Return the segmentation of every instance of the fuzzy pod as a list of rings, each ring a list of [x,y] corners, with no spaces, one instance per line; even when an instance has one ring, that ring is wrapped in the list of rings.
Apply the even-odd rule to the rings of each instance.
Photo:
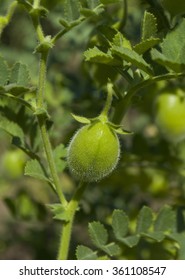
[[[119,160],[120,152],[120,145],[118,137],[114,130],[110,127],[108,123],[104,123],[100,121],[96,121],[96,122],[86,125],[79,129],[73,137],[68,148],[68,152],[67,159],[69,168],[72,173],[77,179],[88,182],[98,181],[107,176],[114,170]]]

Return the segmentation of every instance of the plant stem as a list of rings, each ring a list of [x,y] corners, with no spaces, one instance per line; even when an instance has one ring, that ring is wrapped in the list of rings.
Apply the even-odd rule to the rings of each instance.
[[[137,91],[152,84],[152,83],[164,80],[166,80],[178,78],[185,76],[185,73],[178,73],[172,74],[174,73],[168,73],[170,74],[166,74],[153,77],[143,81],[131,87],[130,88],[127,92],[127,93],[119,102],[115,108],[115,112],[112,120],[115,124],[119,124],[123,118],[130,104],[132,98]]]
[[[106,121],[107,119],[108,113],[110,109],[112,101],[113,88],[113,84],[109,82],[107,85],[107,96],[105,104],[103,109],[101,113],[99,118],[101,118],[101,119]]]
[[[52,177],[55,187],[61,203],[66,206],[67,202],[62,191],[61,186],[56,169],[56,168],[53,156],[52,149],[51,145],[46,126],[46,120],[44,116],[42,115],[37,115],[38,122],[40,130],[44,148],[48,163]],[[37,108],[43,108],[44,102],[45,85],[46,79],[46,71],[47,57],[47,53],[43,52],[45,53],[41,53],[40,65],[39,72],[39,84],[37,98]]]
[[[44,115],[38,113],[37,117],[43,144],[49,167],[52,178],[60,201],[64,206],[68,204],[63,193],[57,172],[56,168],[52,151],[52,149],[46,125],[46,119]],[[41,55],[39,69],[39,78],[37,96],[37,109],[44,109],[44,103],[45,87],[46,81],[47,61],[49,49],[41,52]],[[32,17],[33,24],[35,28],[39,42],[42,43],[45,39],[45,37],[41,26],[39,20],[38,16],[37,16],[33,14]],[[40,0],[35,0],[34,3],[34,7],[38,7],[40,3]]]
[[[59,249],[58,256],[58,260],[67,260],[68,256],[69,248],[71,237],[72,228],[75,215],[76,210],[77,211],[79,204],[79,202],[83,194],[87,184],[83,182],[80,182],[79,186],[70,202],[69,203],[66,209],[67,212],[69,217],[69,221],[63,223],[61,236]]]

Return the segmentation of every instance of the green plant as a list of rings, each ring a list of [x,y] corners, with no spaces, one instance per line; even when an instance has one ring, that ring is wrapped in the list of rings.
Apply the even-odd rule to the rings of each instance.
[[[72,235],[77,222],[82,232],[86,230],[85,223],[89,223],[88,229],[90,238],[86,235],[90,246],[78,245],[76,252],[77,259],[101,259],[116,258],[120,259],[155,258],[154,246],[159,246],[160,257],[170,259],[184,259],[185,233],[184,205],[185,201],[184,173],[185,159],[182,152],[184,148],[165,142],[156,129],[152,116],[153,104],[157,93],[164,87],[183,88],[185,72],[184,39],[185,20],[182,15],[174,14],[172,19],[159,1],[143,1],[139,6],[138,1],[102,0],[66,0],[60,1],[19,0],[15,1],[2,1],[3,14],[0,18],[0,32],[2,42],[0,46],[0,128],[7,133],[3,141],[2,149],[6,148],[7,140],[26,154],[28,158],[25,167],[25,175],[40,181],[41,193],[34,180],[25,184],[24,178],[21,183],[17,182],[11,195],[6,193],[9,182],[0,181],[4,187],[0,193],[4,202],[16,218],[37,220],[34,230],[38,230],[41,221],[46,225],[50,212],[61,225],[60,243],[55,247],[58,252],[57,258],[63,260],[75,257],[75,249],[69,244],[82,243]],[[167,105],[161,93],[157,102],[157,123],[162,126],[162,134],[166,123]],[[70,143],[70,138],[77,126],[70,117],[72,111],[75,120],[85,125],[77,131]],[[178,106],[177,116],[181,115],[181,106],[177,91],[173,89],[173,97]],[[182,131],[168,135],[167,139],[184,138],[184,127]],[[21,197],[20,202],[23,208],[19,207],[13,202],[16,195]],[[13,28],[19,30],[21,39],[15,40]],[[44,243],[39,250],[39,258],[43,257],[40,252],[45,252],[46,247]],[[26,184],[30,186],[27,192],[21,192]],[[22,241],[30,239],[36,245],[29,234]],[[167,124],[176,128],[168,118]],[[27,213],[34,207],[33,216]],[[125,127],[134,132],[130,135]],[[49,190],[44,187],[46,183],[50,186]],[[101,99],[106,94],[106,102]],[[137,29],[141,23],[141,32]],[[20,26],[26,26],[23,31]],[[154,211],[155,205],[160,205]],[[162,207],[164,203],[170,204]],[[116,166],[116,171],[111,173]]]

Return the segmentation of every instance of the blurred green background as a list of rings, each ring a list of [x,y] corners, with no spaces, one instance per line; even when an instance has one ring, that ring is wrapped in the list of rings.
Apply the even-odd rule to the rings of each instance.
[[[185,87],[184,79],[179,81],[163,82],[154,85],[138,93],[133,102],[123,121],[124,128],[135,132],[130,136],[120,137],[122,150],[119,165],[112,175],[98,183],[91,183],[86,191],[77,214],[73,232],[70,254],[69,258],[75,258],[74,252],[78,244],[92,246],[89,239],[87,229],[88,222],[95,220],[103,221],[109,227],[111,212],[116,208],[124,209],[129,217],[134,229],[136,216],[143,205],[147,205],[157,212],[165,204],[169,204],[179,211],[179,215],[185,215],[185,142],[175,146],[165,141],[161,136],[154,122],[152,112],[154,98],[158,92],[174,87]],[[27,157],[15,147],[11,145],[11,138],[0,129],[0,259],[55,259],[59,242],[60,224],[52,219],[52,215],[45,204],[56,203],[57,199],[48,186],[44,183],[23,175]],[[87,117],[95,117],[100,111],[105,100],[103,76],[107,74],[108,69],[104,66],[96,66],[84,62],[83,51],[96,42],[100,43],[96,23],[90,20],[83,23],[60,39],[50,53],[48,64],[47,86],[46,99],[53,124],[50,130],[51,141],[54,147],[61,143],[68,144],[72,135],[81,126],[71,118],[70,112]],[[17,60],[27,64],[30,71],[32,84],[37,86],[39,56],[33,53],[37,42],[33,27],[29,17],[23,8],[17,8],[10,24],[3,31],[0,44],[0,53],[8,62],[11,67]],[[141,240],[138,246],[132,249],[125,248],[124,258],[131,259],[173,259],[175,247],[165,240],[162,244],[155,244],[150,240]],[[134,43],[138,42],[140,34],[140,27],[144,10],[149,7],[149,1],[137,1],[131,0],[128,7],[128,20],[124,30],[125,35]],[[8,101],[0,98],[0,112],[10,107],[10,119],[16,120],[20,123],[23,117],[27,128],[33,127],[32,133],[38,134],[35,119],[29,112],[13,101]],[[45,0],[40,2],[50,11],[48,18],[42,21],[43,27],[46,34],[54,34],[61,28],[57,20],[61,17],[62,5],[60,0]],[[60,174],[66,194],[70,197],[76,186],[66,167],[64,174]],[[121,4],[108,6],[107,12],[114,24],[120,23],[122,17]],[[12,1],[0,0],[0,15],[5,14],[7,7]],[[119,87],[124,86],[124,81],[120,80]],[[25,98],[29,99],[33,97],[26,94]],[[40,140],[38,135],[37,142],[39,148]],[[163,26],[160,21],[158,26]]]

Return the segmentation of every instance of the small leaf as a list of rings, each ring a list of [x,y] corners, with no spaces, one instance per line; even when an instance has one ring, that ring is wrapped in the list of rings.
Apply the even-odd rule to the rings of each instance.
[[[69,221],[71,217],[70,218],[70,213],[71,212],[67,211],[66,207],[62,206],[64,205],[59,204],[55,203],[57,204],[47,204],[47,205],[50,209],[54,216],[53,218],[57,220],[68,222]]]
[[[147,237],[152,239],[158,242],[164,241],[163,240],[165,237],[164,233],[160,231],[156,231],[154,232],[142,233],[141,236]]]
[[[176,215],[172,208],[166,205],[160,211],[155,221],[154,226],[154,230],[157,231],[161,231],[166,233],[175,232],[176,230]]]
[[[125,130],[122,128],[118,128],[113,130],[118,134],[123,135],[132,134],[132,132]]]
[[[177,242],[178,242],[179,246],[178,251],[178,260],[185,260],[185,232],[181,232],[183,233],[173,233],[168,235],[168,237]]]
[[[78,260],[96,260],[98,259],[97,252],[95,252],[89,248],[85,246],[81,245],[77,247],[76,252],[76,256]]]
[[[120,47],[124,47],[129,49],[133,49],[132,48],[130,41],[124,37],[122,33],[118,32],[114,37],[112,42],[112,46],[113,45]]]
[[[183,72],[185,69],[185,55],[184,57],[185,49],[185,39],[184,35],[185,25],[185,19],[183,19],[180,24],[175,27],[172,31],[168,33],[161,46],[162,53],[156,50],[155,49],[151,51],[151,55],[153,60],[167,68],[169,68],[178,73],[179,72]]]
[[[182,21],[175,29],[168,33],[162,44],[161,43],[162,52],[166,58],[167,57],[170,60],[176,62],[180,64],[185,64],[185,55],[184,57],[185,49],[185,39],[184,35],[185,25],[185,19],[182,20]]]
[[[23,131],[19,125],[18,127],[18,124],[8,120],[8,119],[0,115],[0,128],[7,132],[10,135],[14,137],[15,137],[19,138],[22,143],[24,143],[24,135]]]
[[[64,6],[64,13],[65,11],[64,17],[66,21],[70,23],[74,21],[80,17],[80,7],[81,9],[80,1],[78,0],[65,0],[63,4]]]
[[[140,53],[140,55],[145,53],[147,51],[155,46],[160,43],[160,39],[158,38],[151,38],[146,40],[141,42],[133,47],[134,51],[136,51],[139,55]]]
[[[152,49],[151,51],[151,55],[152,59],[166,68],[172,69],[173,71],[177,73],[183,71],[185,68],[185,64],[183,65],[181,65],[178,63],[169,59],[166,57],[161,53],[155,49]]]
[[[3,86],[7,84],[9,77],[9,69],[7,64],[5,60],[0,56],[0,86]]]
[[[131,248],[137,245],[139,241],[140,237],[137,235],[132,235],[134,236],[129,236],[124,238],[121,240],[120,241],[126,245]]]
[[[123,237],[125,237],[128,231],[128,226],[129,222],[128,217],[122,210],[114,210],[112,218],[112,226],[114,234],[117,240],[122,240]]]
[[[106,244],[108,240],[108,235],[107,231],[103,225],[99,222],[93,222],[91,223],[90,223],[88,228],[89,232],[89,234],[94,245],[98,247],[98,248],[102,248],[102,246],[106,245]]]
[[[93,47],[95,48],[88,49],[88,50],[84,52],[84,54],[86,61],[94,62],[99,63],[113,65],[120,65],[120,62],[118,60],[114,59],[111,53],[105,53],[97,48],[98,47]]]
[[[57,171],[57,172],[61,172],[65,169],[66,165],[66,161],[63,159],[65,158],[67,154],[67,150],[63,144],[58,145],[54,150],[53,153],[54,160],[56,165]]]
[[[104,251],[104,252],[110,256],[110,257],[119,255],[120,253],[120,247],[116,244],[113,242],[111,243],[110,243],[100,248]]]
[[[38,160],[34,159],[35,160],[30,160],[26,163],[25,170],[25,175],[33,177],[37,179],[43,180],[48,182],[51,183],[51,180],[50,179],[45,172],[40,164]]]
[[[136,233],[140,233],[147,232],[151,225],[152,225],[153,219],[153,215],[152,210],[148,207],[144,206],[139,213],[137,220]]]
[[[134,51],[127,48],[120,47],[116,46],[113,46],[112,49],[112,53],[120,57],[127,62],[128,62],[138,67],[138,68],[151,75],[153,72],[151,66],[148,64],[146,62],[139,54]]]
[[[142,41],[144,41],[151,38],[152,37],[156,37],[157,31],[157,20],[156,18],[152,13],[145,11],[144,16],[142,27]]]
[[[10,81],[10,84],[16,84],[23,87],[27,87],[29,85],[30,81],[29,71],[28,70],[27,65],[20,63],[16,63],[13,67],[11,71]]]
[[[72,116],[77,122],[85,124],[89,124],[91,122],[90,119],[84,117],[78,116],[74,114],[71,114]]]

